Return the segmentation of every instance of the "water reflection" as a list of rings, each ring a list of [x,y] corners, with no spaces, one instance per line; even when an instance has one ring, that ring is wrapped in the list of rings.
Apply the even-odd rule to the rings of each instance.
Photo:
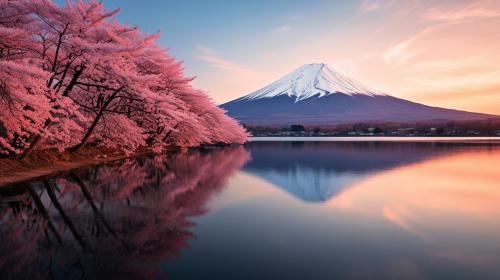
[[[422,249],[424,254],[437,261],[445,261],[486,271],[490,270],[500,264],[500,219],[500,149],[491,149],[485,148],[457,152],[449,155],[407,165],[374,176],[353,186],[328,203],[332,206],[339,207],[349,212],[377,219],[382,218],[422,240],[428,245]],[[499,271],[495,269],[497,277]]]
[[[75,171],[0,189],[0,277],[5,278],[89,278],[155,278],[165,276],[164,271],[174,279],[417,279],[425,278],[452,279],[500,279],[500,171],[500,145],[493,143],[402,143],[258,142],[237,148],[227,148],[170,157],[146,157]]]
[[[181,249],[188,247],[188,240],[192,237],[190,217],[203,214],[207,200],[215,193],[220,192],[226,179],[249,159],[249,155],[242,147],[203,152],[197,152],[169,157],[146,157],[70,172],[54,177],[1,188],[0,224],[0,276],[7,278],[56,278],[60,279],[77,278],[106,278],[150,279],[164,276],[159,263],[179,254]]]
[[[477,145],[473,144],[387,143],[301,143],[297,145],[290,143],[253,143],[248,147],[252,154],[252,159],[243,169],[246,175],[239,178],[248,182],[247,175],[265,180],[260,182],[254,180],[256,188],[273,187],[282,191],[268,194],[250,205],[232,207],[219,215],[227,219],[252,213],[253,226],[259,230],[251,234],[237,230],[242,224],[226,229],[236,236],[244,235],[255,247],[266,248],[266,255],[259,254],[238,245],[244,240],[227,236],[221,236],[227,246],[241,250],[245,262],[266,270],[265,278],[358,279],[500,279],[500,172],[500,146],[496,144]],[[243,265],[244,274],[259,278],[263,276]],[[316,184],[320,176],[329,176],[320,189]],[[347,173],[354,178],[348,182],[337,180]],[[294,177],[302,177],[304,181],[292,182]],[[268,263],[280,263],[277,268]],[[281,176],[282,180],[275,180],[275,176]],[[217,243],[217,236],[210,241]],[[235,187],[243,182],[235,181]],[[271,171],[277,175],[270,177]]]
[[[296,197],[302,200],[310,202],[325,202],[356,183],[377,172],[439,156],[463,148],[463,144],[417,143],[358,142],[254,142],[247,146],[252,154],[252,160],[243,169],[248,172],[266,180]]]

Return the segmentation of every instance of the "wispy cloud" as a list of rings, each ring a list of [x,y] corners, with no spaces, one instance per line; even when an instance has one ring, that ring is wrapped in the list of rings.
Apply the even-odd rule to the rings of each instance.
[[[395,66],[400,66],[405,64],[411,59],[420,53],[420,50],[414,46],[419,41],[432,36],[439,31],[451,26],[460,24],[469,23],[476,20],[500,17],[500,5],[498,1],[478,0],[467,4],[452,8],[448,6],[436,5],[426,8],[421,14],[421,18],[432,24],[401,42],[396,44],[388,49],[383,55],[383,60],[388,64]]]
[[[390,48],[384,53],[383,58],[386,63],[392,65],[399,66],[404,64],[413,57],[419,54],[420,50],[412,48],[412,44],[419,40],[431,35],[433,33],[443,27],[445,25],[435,25],[426,28],[417,33],[411,37],[401,42]]]
[[[359,8],[359,10],[361,14],[365,14],[373,12],[381,8],[381,6],[380,1],[376,0],[363,0],[360,5]]]
[[[411,83],[438,90],[443,90],[458,89],[469,94],[471,90],[489,88],[500,88],[500,82],[497,77],[500,77],[500,71],[497,67],[499,60],[486,55],[474,56],[450,59],[452,58],[418,62],[408,67],[414,75],[404,78],[404,80]]]
[[[280,33],[285,33],[290,31],[291,29],[292,31],[292,26],[288,25],[284,25],[280,26],[269,31],[269,33],[275,34]]]
[[[358,7],[359,12],[362,14],[366,14],[391,7],[395,4],[396,0],[362,0],[359,6]]]
[[[491,59],[491,57],[484,55],[480,56],[471,56],[459,58],[448,58],[436,60],[429,61],[425,61],[414,63],[411,68],[418,72],[425,72],[427,73],[432,72],[432,74],[449,74],[460,75],[472,73],[480,73],[484,72],[495,71],[498,67],[497,61]],[[500,80],[496,81],[500,84]]]
[[[500,75],[500,71],[488,71],[480,69],[482,71],[469,71],[466,73],[462,73],[446,75],[441,75],[437,80],[435,75],[427,74],[405,78],[405,81],[427,87],[427,88],[442,89],[442,90],[449,89],[454,89],[471,90],[490,87],[499,86],[498,79]]]
[[[500,17],[500,2],[496,1],[486,1],[478,0],[480,1],[475,1],[471,4],[453,9],[445,9],[441,7],[433,7],[428,10],[424,15],[424,19],[431,21],[443,21],[447,22],[454,21],[460,21],[480,19],[485,19],[489,18]]]
[[[240,64],[236,62],[222,57],[214,50],[206,46],[201,45],[197,46],[198,53],[196,58],[207,63],[211,66],[220,69],[235,72],[254,72],[250,68],[244,65]]]

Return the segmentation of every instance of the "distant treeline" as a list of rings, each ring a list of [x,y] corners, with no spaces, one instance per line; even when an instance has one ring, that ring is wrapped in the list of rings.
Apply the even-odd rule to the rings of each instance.
[[[288,126],[246,126],[247,130],[251,132],[254,136],[276,136],[299,135],[324,136],[332,136],[373,135],[388,136],[392,135],[401,136],[407,136],[418,135],[425,136],[429,135],[446,136],[500,136],[500,118],[495,119],[466,121],[438,121],[416,122],[365,122],[349,123],[333,125],[318,125],[296,124]]]

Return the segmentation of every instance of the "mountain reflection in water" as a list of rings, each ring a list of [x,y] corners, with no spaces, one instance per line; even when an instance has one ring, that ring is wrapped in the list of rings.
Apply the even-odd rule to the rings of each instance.
[[[394,279],[500,279],[500,273],[500,158],[500,142],[472,143],[351,142],[252,142],[243,147],[220,148],[165,157],[143,157],[86,168],[0,188],[0,278],[47,278],[51,279],[91,278],[162,278],[168,275],[174,279]]]
[[[309,202],[322,202],[327,201],[350,186],[377,172],[389,169],[445,154],[460,149],[461,145],[455,145],[432,143],[399,143],[377,142],[254,142],[247,146],[252,155],[252,160],[243,169],[249,173],[262,178],[300,199]]]

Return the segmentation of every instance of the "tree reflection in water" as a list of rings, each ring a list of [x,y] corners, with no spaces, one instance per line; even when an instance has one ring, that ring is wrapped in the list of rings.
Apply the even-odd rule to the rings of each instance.
[[[218,149],[208,152],[198,151],[167,157],[145,157],[74,171],[55,177],[22,183],[2,188],[0,192],[0,217],[2,225],[0,229],[0,274],[10,278],[89,278],[122,277],[138,279],[143,278],[151,279],[166,276],[158,264],[180,254],[181,249],[189,247],[188,242],[193,236],[189,229],[193,225],[189,218],[207,212],[205,205],[212,195],[222,190],[226,179],[249,159],[249,155],[242,147]]]

